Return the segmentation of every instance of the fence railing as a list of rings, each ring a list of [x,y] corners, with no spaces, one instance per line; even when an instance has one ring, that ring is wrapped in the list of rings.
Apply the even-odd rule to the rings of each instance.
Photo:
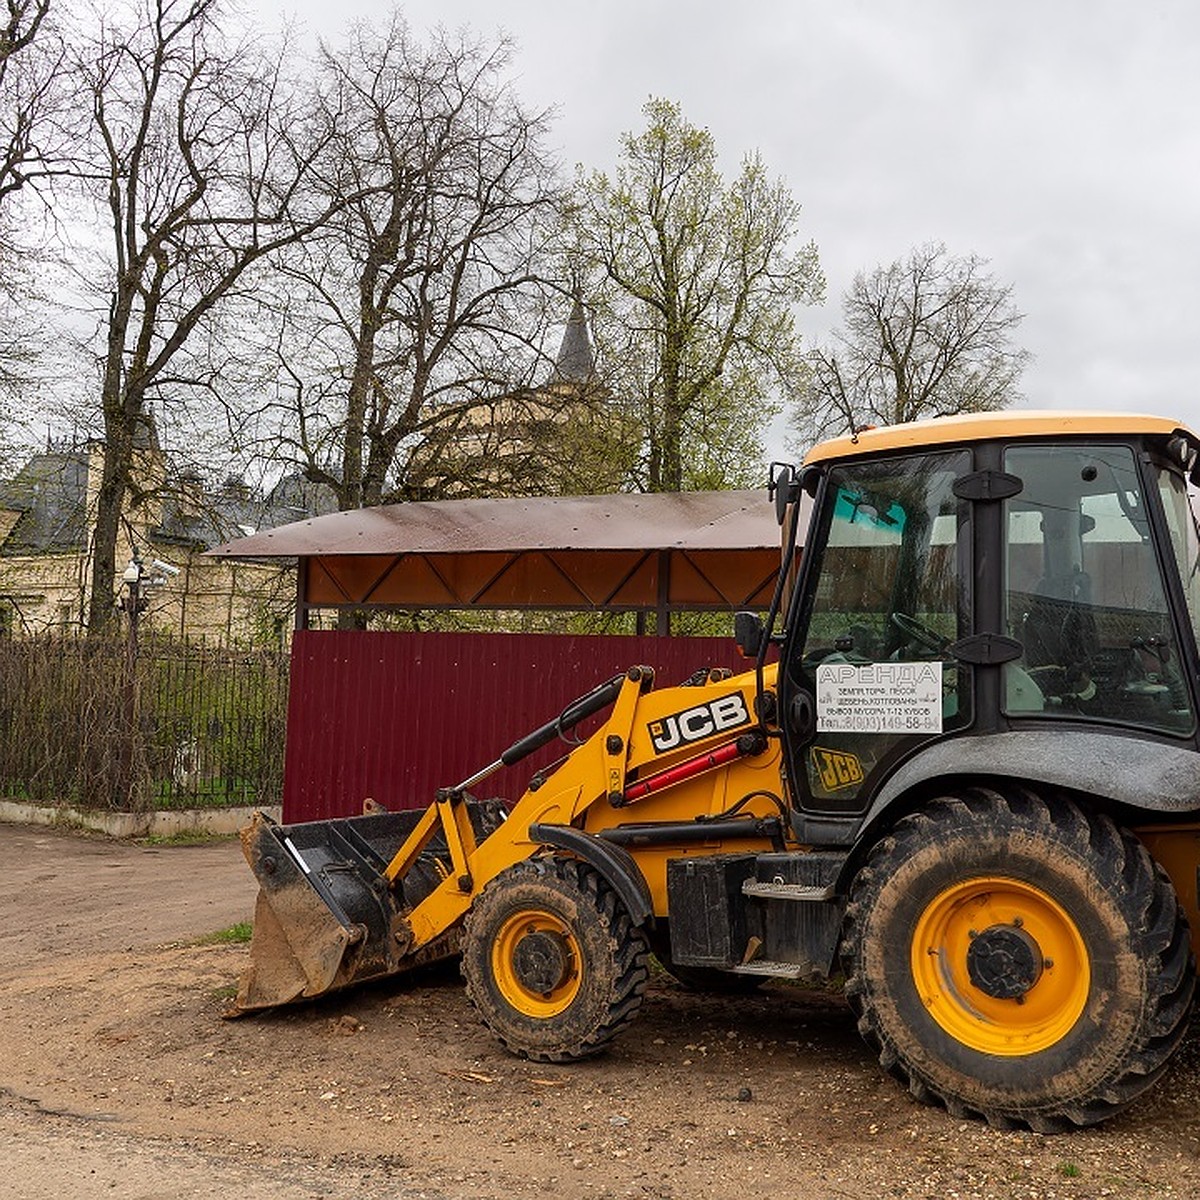
[[[42,804],[64,804],[90,808],[135,810],[277,804],[281,799],[288,682],[288,657],[281,652],[233,649],[147,637],[134,649],[121,640],[99,642],[66,637],[0,640],[0,797]]]

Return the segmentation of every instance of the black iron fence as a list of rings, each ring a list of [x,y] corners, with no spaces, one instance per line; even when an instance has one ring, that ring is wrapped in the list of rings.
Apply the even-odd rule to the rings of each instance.
[[[102,809],[158,809],[278,804],[281,797],[287,698],[287,655],[278,651],[244,650],[146,637],[136,648],[127,642],[46,637],[0,641],[0,798]]]

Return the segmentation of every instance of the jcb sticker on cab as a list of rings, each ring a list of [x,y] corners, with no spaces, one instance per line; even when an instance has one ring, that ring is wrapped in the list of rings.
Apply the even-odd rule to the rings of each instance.
[[[861,763],[856,755],[817,747],[813,747],[810,752],[812,761],[824,789],[831,792],[857,785],[863,781],[864,773]]]
[[[739,691],[649,723],[648,730],[654,750],[661,753],[691,742],[750,723],[751,717],[743,695]]]

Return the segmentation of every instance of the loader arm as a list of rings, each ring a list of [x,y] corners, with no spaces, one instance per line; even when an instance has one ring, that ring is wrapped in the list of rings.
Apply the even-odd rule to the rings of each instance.
[[[636,817],[639,831],[655,825],[677,830],[686,842],[685,825],[698,830],[710,844],[719,840],[722,829],[714,823],[700,829],[697,819],[714,808],[710,798],[719,791],[718,801],[730,793],[728,776],[745,756],[759,759],[755,774],[769,773],[776,760],[764,738],[747,741],[757,680],[749,673],[734,680],[718,679],[702,688],[673,688],[651,691],[653,671],[639,666],[628,671],[607,721],[541,785],[526,791],[498,830],[477,845],[460,796],[439,800],[389,866],[388,878],[400,877],[428,838],[439,831],[448,843],[455,870],[408,914],[414,950],[431,943],[459,922],[488,883],[504,871],[544,849],[544,827],[581,827],[601,839],[623,825],[627,816]],[[682,712],[694,714],[689,729],[668,750],[657,749],[650,730],[678,715],[681,699],[694,700]],[[706,693],[718,691],[727,724],[703,716]],[[665,913],[665,881],[647,880],[658,913]],[[784,833],[763,828],[759,838],[766,844]],[[766,686],[774,686],[776,668],[767,667]],[[709,794],[710,803],[697,803],[696,791]],[[739,825],[738,835],[760,832]],[[774,814],[766,812],[753,819],[770,820]]]
[[[654,913],[666,914],[666,860],[682,849],[715,853],[730,836],[746,849],[778,847],[785,831],[778,817],[778,741],[765,738],[755,718],[756,675],[711,671],[700,685],[653,689],[654,675],[649,667],[633,667],[576,700],[559,717],[522,738],[491,764],[454,788],[443,789],[426,809],[280,827],[261,817],[243,832],[243,850],[260,884],[250,965],[242,976],[236,1008],[243,1012],[316,996],[370,978],[385,977],[455,951],[462,920],[488,884],[508,869],[556,844],[558,853],[591,859],[604,872],[622,863],[628,888],[648,894]],[[555,767],[538,773],[504,819],[496,803],[480,804],[467,790],[501,767],[513,765],[584,719],[609,709],[604,723]],[[765,673],[768,688],[775,686],[774,666]],[[734,804],[739,820],[721,819]],[[638,843],[636,855],[622,848]]]

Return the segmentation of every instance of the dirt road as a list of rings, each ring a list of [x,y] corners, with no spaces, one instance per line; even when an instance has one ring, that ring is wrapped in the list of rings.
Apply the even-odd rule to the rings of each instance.
[[[838,996],[775,986],[738,1000],[691,995],[658,975],[636,1024],[606,1058],[568,1067],[547,1067],[512,1059],[476,1022],[453,970],[366,989],[292,1011],[233,1022],[219,1019],[246,953],[244,946],[197,944],[196,939],[250,917],[255,886],[234,842],[191,848],[146,848],[0,825],[0,972],[0,1196],[24,1200],[233,1196],[239,1199],[480,1200],[547,1195],[563,1200],[731,1198],[764,1191],[797,1200],[876,1196],[1014,1200],[1200,1197],[1200,1043],[1193,1037],[1169,1078],[1133,1111],[1098,1130],[1057,1137],[995,1132],[917,1105],[876,1067]]]

